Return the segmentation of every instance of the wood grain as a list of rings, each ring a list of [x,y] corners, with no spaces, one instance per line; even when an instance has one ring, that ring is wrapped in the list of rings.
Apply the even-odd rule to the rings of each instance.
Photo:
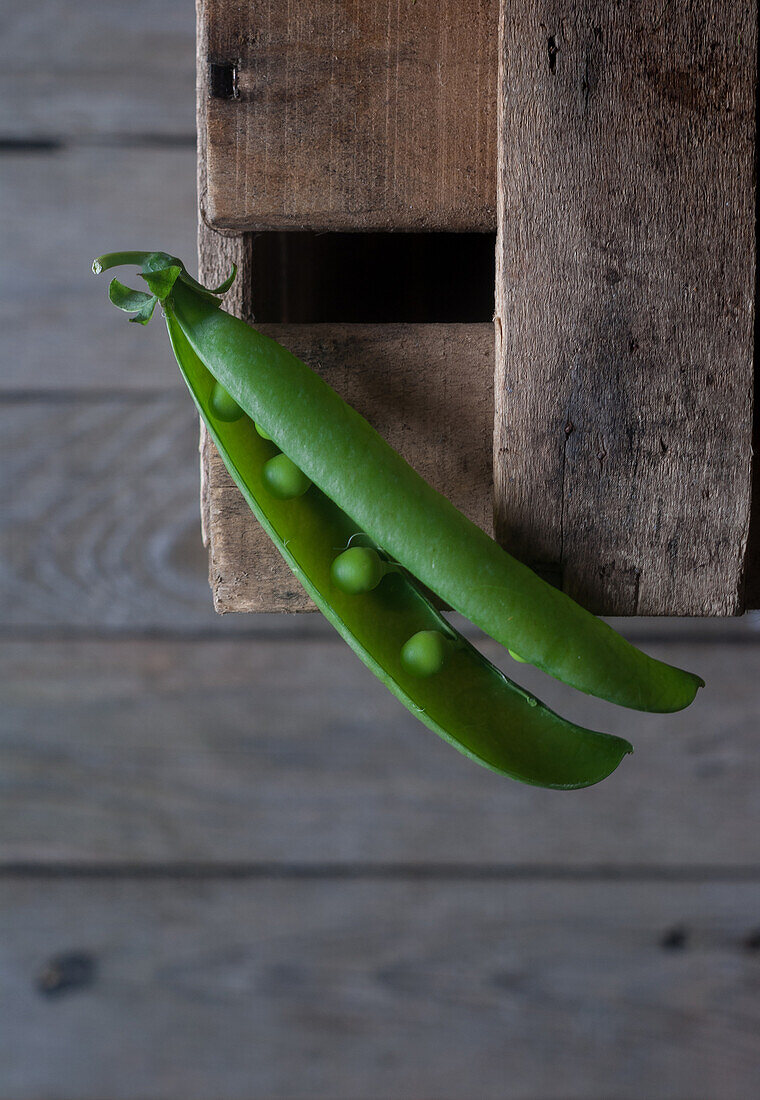
[[[192,7],[186,0],[132,0],[128,6],[92,0],[45,0],[44,5],[4,4],[0,45],[0,137],[24,142],[61,139],[147,141],[162,139],[167,147],[182,141],[192,148],[194,134],[193,93],[195,40]]]
[[[147,328],[129,324],[107,301],[109,275],[92,276],[91,260],[100,253],[133,246],[160,249],[179,255],[192,270],[195,249],[196,173],[193,148],[113,148],[73,147],[51,152],[18,150],[1,154],[0,197],[4,216],[0,220],[0,351],[3,367],[0,379],[0,392],[53,393],[64,391],[145,392],[182,387],[159,314]],[[137,285],[137,270],[124,269],[116,273],[126,284]]]
[[[139,1100],[213,1096],[219,1100],[316,1098],[346,1100],[427,1096],[492,1100],[674,1100],[744,1100],[755,1093],[760,1071],[758,977],[756,938],[760,885],[666,883],[281,881],[245,882],[18,881],[5,884],[0,924],[0,1054],[4,1094],[18,1100]],[[90,963],[86,983],[41,994],[39,984],[61,954],[75,951]]]
[[[311,365],[397,449],[416,470],[482,528],[491,531],[492,332],[489,324],[475,325],[367,325],[261,326],[266,331]],[[203,502],[209,536],[212,587],[217,611],[303,611],[315,608],[257,522],[223,466],[215,448],[202,442],[205,468]]]
[[[754,644],[649,644],[644,647],[658,657],[702,673],[709,684],[690,711],[670,716],[636,714],[594,701],[523,666],[518,671],[500,647],[486,642],[487,656],[572,719],[631,738],[636,750],[609,780],[572,796],[520,785],[476,766],[418,723],[331,631],[319,638],[265,635],[256,640],[9,641],[0,644],[0,775],[0,863],[161,868],[205,866],[225,873],[236,866],[360,867],[421,868],[517,868],[534,875],[560,868],[566,876],[600,868],[622,876],[646,869],[697,876],[760,868],[760,764],[758,760],[756,672],[760,639]]]
[[[191,136],[192,8],[181,0],[115,5],[46,0],[43,13],[17,5],[3,17],[0,134],[20,145],[2,153],[1,293],[3,485],[0,618],[2,634],[35,636],[0,646],[0,860],[4,861],[0,919],[0,1094],[8,1100],[207,1097],[414,1097],[582,1100],[724,1100],[755,1095],[757,1078],[757,883],[732,881],[757,867],[754,648],[725,648],[725,638],[752,636],[752,622],[670,621],[661,629],[724,639],[717,647],[670,647],[657,653],[711,675],[696,710],[636,726],[637,753],[611,783],[570,799],[503,782],[459,757],[397,706],[316,616],[212,616],[198,534],[194,419],[157,319],[145,333],[118,321],[88,263],[103,248],[155,244],[190,259],[195,205]],[[85,957],[84,984],[54,987],[55,957],[73,952]],[[215,241],[224,260],[241,242]],[[628,632],[652,631],[651,620],[634,620]],[[557,686],[556,704],[567,710],[575,703]],[[134,640],[103,642],[104,635],[127,631]],[[234,629],[269,640],[225,638]]]
[[[245,318],[250,316],[251,290],[251,236],[223,236],[210,229],[199,218],[198,229],[198,261],[199,277],[204,286],[219,286],[228,277],[233,265],[237,268],[237,274],[231,290],[225,295],[224,308],[235,316]],[[206,430],[204,422],[199,417],[199,431],[201,534],[203,544],[209,551],[209,580],[214,590],[216,573],[213,561],[213,551],[211,541],[211,529],[209,483],[210,467],[214,459],[220,463],[218,453]],[[203,195],[206,185],[206,174],[204,162],[199,159],[198,194]]]
[[[199,106],[206,113],[205,140],[199,151],[208,166],[209,188],[201,211],[213,227],[238,231],[253,228],[489,230],[495,225],[496,0],[420,0],[416,3],[358,2],[354,0],[318,0],[309,4],[285,5],[271,0],[253,6],[240,0],[199,0],[200,33],[209,50],[200,65],[207,80],[210,65],[217,65],[229,86],[218,96],[210,85]]]
[[[754,268],[754,140],[756,5],[748,0],[701,0],[689,5],[528,2],[503,3],[500,87],[499,241],[497,248],[497,362],[495,460],[497,534],[519,557],[554,570],[566,591],[600,613],[731,615],[742,610],[742,582],[750,493]]]
[[[108,398],[91,391],[40,397],[6,394],[0,405],[3,461],[0,467],[0,630],[111,632],[157,631],[178,634],[200,631],[223,635],[295,631],[298,636],[329,636],[330,628],[316,615],[289,625],[284,616],[214,616],[207,580],[208,562],[201,544],[198,509],[197,422],[190,397],[178,378],[175,391],[149,394],[123,393]],[[115,317],[134,341],[141,342],[145,333]],[[752,633],[752,620],[735,624],[739,633]],[[642,622],[637,629],[651,635],[652,623]],[[726,627],[716,622],[713,627],[722,635]],[[250,522],[242,517],[240,531]],[[688,622],[676,628],[689,631]]]
[[[208,202],[208,164],[206,156],[199,152],[197,163],[198,214],[197,218],[198,276],[203,286],[219,286],[227,277],[233,265],[237,268],[237,274],[230,291],[225,295],[224,308],[238,318],[252,320],[252,238],[251,234],[225,235],[217,232],[207,225],[201,214]],[[208,146],[208,117],[205,107],[208,96],[208,65],[210,28],[205,13],[205,0],[196,0],[196,114],[199,151]],[[213,591],[215,587],[214,551],[211,539],[211,523],[209,489],[209,467],[216,450],[206,431],[204,422],[199,418],[200,493],[201,533],[203,544],[209,551],[209,581]]]
[[[1,629],[117,631],[130,630],[215,630],[224,633],[252,626],[244,621],[223,625],[213,613],[207,583],[207,564],[198,529],[197,420],[190,397],[178,379],[176,392],[102,399],[97,394],[63,395],[45,401],[19,397],[0,403],[3,461],[0,467],[0,492],[3,504],[0,520],[0,625]],[[126,324],[106,302],[116,326],[122,324],[139,344],[144,332]],[[281,628],[268,620],[261,620],[256,629]]]

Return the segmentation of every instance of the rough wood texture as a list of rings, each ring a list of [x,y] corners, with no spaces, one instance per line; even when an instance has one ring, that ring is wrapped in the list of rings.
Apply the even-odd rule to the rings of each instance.
[[[500,147],[495,461],[497,534],[519,557],[555,571],[565,590],[598,612],[624,614],[733,614],[742,610],[742,582],[750,493],[754,263],[754,140],[756,5],[750,0],[698,0],[688,5],[517,0],[502,3],[499,143]]]
[[[331,384],[404,454],[408,461],[484,528],[491,530],[491,439],[493,354],[488,325],[284,326],[267,326],[265,330],[319,370]],[[210,582],[217,611],[307,611],[315,608],[253,516],[225,470],[211,441],[201,428],[201,509],[203,538],[209,549]],[[209,112],[207,57],[219,56],[218,41],[243,16],[237,7],[198,1],[198,68],[199,188],[201,213],[209,205],[214,184],[214,162],[208,135],[214,124],[213,112]],[[232,258],[240,265],[237,297],[226,301],[226,309],[249,320],[252,235],[226,236],[212,230],[201,219],[199,233],[199,270],[202,281],[217,282],[227,273]],[[271,116],[279,131],[285,130],[280,108]],[[295,129],[290,137],[302,140]]]
[[[485,325],[261,326],[266,331],[310,364],[394,446],[416,469],[482,528],[491,531],[492,330]],[[203,501],[210,547],[212,589],[217,611],[303,611],[315,608],[249,510],[210,442],[202,443],[205,467]]]
[[[640,715],[594,701],[527,668],[519,679],[572,719],[631,737],[636,750],[609,780],[575,798],[514,783],[474,765],[417,722],[374,678],[331,630],[329,637],[294,636],[292,617],[276,617],[292,628],[286,636],[240,640],[20,641],[0,643],[0,776],[0,864],[162,867],[234,868],[267,865],[340,868],[383,867],[389,875],[407,868],[513,868],[527,875],[551,872],[637,874],[643,869],[698,877],[760,870],[760,757],[757,751],[757,644],[647,644],[648,653],[704,674],[709,684],[691,711],[674,716]],[[509,673],[510,658],[494,644],[486,645],[487,654]]]
[[[226,1100],[376,1100],[380,1097],[498,1100],[745,1100],[756,1095],[760,1069],[757,937],[758,883],[385,881],[342,881],[66,882],[35,879],[4,884],[0,928],[0,1053],[4,1094],[17,1100],[178,1100],[196,1096]],[[77,983],[55,989],[60,953],[74,950],[86,959]]]
[[[205,223],[201,213],[208,204],[208,160],[201,153],[197,160],[198,207],[198,268],[200,281],[207,286],[217,286],[226,279],[233,264],[237,267],[237,276],[231,289],[225,297],[225,309],[239,318],[249,319],[251,315],[251,257],[252,239],[251,235],[224,236],[216,232]],[[208,120],[205,106],[208,95],[208,40],[209,26],[205,16],[205,0],[196,0],[196,106],[198,141],[199,151],[207,148],[207,130]],[[204,546],[210,551],[209,578],[213,589],[214,583],[213,552],[211,547],[209,491],[208,482],[210,460],[216,450],[207,433],[203,421],[199,419],[200,429],[199,448],[200,468],[201,535]]]
[[[497,0],[421,0],[413,2],[326,0],[292,5],[270,0],[253,5],[242,0],[200,0],[200,33],[207,53],[199,59],[203,72],[216,65],[209,90],[200,105],[205,117],[201,155],[208,164],[209,186],[202,213],[214,227],[238,230],[257,228],[486,230],[495,225],[495,136]]]
[[[198,268],[201,282],[208,286],[217,286],[226,278],[234,264],[237,268],[237,276],[231,290],[225,297],[225,309],[236,316],[246,318],[250,315],[251,269],[251,238],[245,235],[225,237],[211,230],[199,219],[198,230]],[[210,520],[209,472],[214,456],[219,463],[218,453],[205,428],[201,419],[199,444],[200,466],[201,534],[203,543],[211,552],[209,581],[214,587],[213,551],[211,547]],[[199,194],[203,195],[206,184],[205,163],[199,159]]]
[[[102,146],[0,153],[2,291],[2,524],[0,614],[0,854],[0,1095],[6,1100],[363,1099],[429,1097],[488,1100],[731,1100],[757,1092],[757,897],[758,807],[754,649],[696,646],[692,640],[752,635],[751,621],[670,621],[692,644],[656,652],[711,676],[695,710],[670,720],[619,712],[639,749],[615,781],[575,797],[506,784],[459,757],[405,713],[336,640],[320,616],[212,616],[198,534],[194,416],[157,318],[145,333],[118,321],[88,263],[100,248],[156,243],[189,258],[196,229],[192,150],[172,147],[188,106],[182,52],[192,38],[192,12],[185,0],[117,8],[85,0],[46,0],[44,21],[32,7],[15,5],[3,22],[3,132],[31,140],[71,134]],[[52,955],[83,953],[70,986]],[[561,709],[592,704],[555,686]],[[628,632],[652,631],[651,621],[630,620]],[[140,132],[169,139],[149,150]],[[131,640],[103,641],[111,631],[129,631]],[[287,641],[256,643],[277,630]]]

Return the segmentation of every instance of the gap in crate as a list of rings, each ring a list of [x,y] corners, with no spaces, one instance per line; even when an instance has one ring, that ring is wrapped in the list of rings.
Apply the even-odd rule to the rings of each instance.
[[[253,240],[252,315],[258,323],[462,323],[491,322],[494,313],[495,235],[491,233],[357,233],[258,232]]]

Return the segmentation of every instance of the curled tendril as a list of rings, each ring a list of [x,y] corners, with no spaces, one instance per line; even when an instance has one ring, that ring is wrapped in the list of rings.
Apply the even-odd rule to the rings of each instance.
[[[189,274],[179,259],[163,252],[126,251],[105,254],[95,259],[92,264],[92,272],[97,275],[115,267],[128,265],[141,267],[141,273],[153,295],[145,295],[146,299],[152,298],[163,302],[168,296],[177,278],[206,298],[218,304],[219,300],[231,287],[237,274],[237,266],[233,263],[229,276],[215,288],[205,288]],[[153,311],[145,300],[135,309],[127,309],[120,301],[126,300],[119,290],[110,298],[117,307],[139,315],[131,319],[146,323]],[[138,295],[143,292],[129,291],[129,295]]]

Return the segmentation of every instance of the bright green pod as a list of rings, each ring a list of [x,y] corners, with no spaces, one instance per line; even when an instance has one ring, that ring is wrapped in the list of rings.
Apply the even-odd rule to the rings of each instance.
[[[345,545],[356,535],[356,524],[318,489],[296,499],[284,502],[269,494],[262,473],[271,452],[271,444],[263,440],[247,417],[231,423],[215,421],[208,406],[215,380],[191,348],[170,309],[166,309],[166,321],[174,353],[194,401],[229,472],[254,513],[310,597],[365,664],[418,719],[467,756],[497,772],[530,784],[558,789],[573,789],[592,785],[609,775],[632,748],[624,739],[589,730],[566,721],[504,675],[455,630],[427,600],[404,570],[388,570],[381,585],[361,594],[343,592],[333,584],[332,567],[336,546]],[[409,636],[435,632],[446,642],[444,677],[408,670],[401,656]]]
[[[220,309],[179,280],[172,293],[172,312],[194,352],[252,419],[274,425],[278,443],[302,471],[385,551],[442,600],[529,663],[587,693],[630,707],[651,711],[675,711],[690,704],[702,682],[699,677],[649,657],[615,632],[612,628],[516,560],[430,486],[387,443],[314,372],[283,347]]]
[[[407,570],[395,566],[387,568],[383,584],[361,593],[344,592],[333,583],[335,547],[356,544],[357,524],[318,488],[296,499],[280,500],[268,491],[264,472],[271,457],[271,444],[260,436],[250,415],[227,422],[215,417],[210,404],[218,381],[192,347],[174,313],[173,302],[187,288],[206,301],[212,298],[174,261],[160,254],[144,254],[141,261],[148,285],[161,300],[174,353],[198,409],[227,468],[251,508],[306,591],[355,652],[416,717],[465,754],[496,771],[535,785],[565,789],[587,786],[606,777],[632,748],[625,740],[588,730],[565,721],[509,679],[450,626]],[[151,303],[126,298],[130,291],[116,289],[117,304],[128,312],[146,314]],[[93,266],[98,272],[121,262],[135,262],[135,253],[105,256]],[[409,646],[418,650],[409,660]],[[445,666],[445,676],[436,675]]]
[[[178,325],[201,362],[256,423],[267,423],[294,464],[393,560],[419,584],[470,619],[524,660],[584,691],[627,706],[660,711],[677,710],[691,702],[702,681],[694,675],[647,657],[601,621],[515,560],[420,478],[380,436],[308,367],[281,346],[220,310],[218,296],[228,288],[234,274],[214,291],[203,288],[186,271],[179,260],[165,254],[128,252],[103,256],[92,265],[96,273],[124,263],[139,263],[149,288]],[[111,301],[146,324],[154,300],[113,282]]]

